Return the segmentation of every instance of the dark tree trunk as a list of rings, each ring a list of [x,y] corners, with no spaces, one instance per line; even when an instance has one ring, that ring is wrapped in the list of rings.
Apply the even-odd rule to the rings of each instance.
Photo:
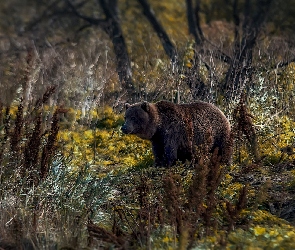
[[[221,88],[221,92],[225,96],[231,98],[240,94],[241,89],[248,89],[251,87],[252,83],[253,70],[252,65],[253,50],[258,36],[268,12],[268,11],[273,0],[261,0],[257,1],[256,5],[249,0],[245,0],[244,11],[244,20],[242,26],[242,35],[240,35],[239,28],[240,23],[239,14],[237,10],[237,6],[238,0],[235,0],[233,4],[233,17],[235,25],[235,39],[233,51],[233,57],[226,75],[225,81]]]
[[[194,9],[193,5],[192,0],[186,0],[187,12],[188,25],[189,29],[189,33],[193,35],[194,36],[196,45],[200,45],[203,43],[204,39],[203,33],[200,24],[199,12],[200,8],[200,0],[196,1],[196,6]]]
[[[149,4],[146,0],[138,0],[138,1],[141,5],[143,9],[143,12],[157,34],[167,55],[168,55],[171,60],[173,66],[177,66],[178,60],[178,56],[177,51],[175,47],[172,43],[170,39],[165,30],[155,16],[154,12],[151,8]]]
[[[177,51],[166,32],[160,23],[155,16],[155,15],[147,0],[137,0],[141,5],[143,9],[143,13],[151,24],[158,36],[166,53],[171,60],[173,67],[175,73],[179,74],[178,60],[179,60]],[[196,99],[200,98],[204,99],[208,91],[208,87],[206,85],[201,79],[199,75],[198,55],[196,53],[192,67],[181,72],[183,74],[186,76],[185,81],[191,90],[192,96]],[[199,2],[194,10],[188,11],[189,24],[190,30],[198,43],[198,45],[202,44],[204,38],[203,33],[200,26],[199,17]],[[187,0],[188,6],[192,7],[192,3],[191,0]]]
[[[253,71],[252,64],[253,50],[258,36],[273,0],[259,0],[255,1],[249,0],[244,1],[243,21],[241,23],[238,7],[239,0],[233,0],[232,5],[233,12],[232,15],[235,27],[234,30],[234,35],[235,39],[233,47],[233,52],[231,57],[225,54],[219,48],[209,49],[205,49],[207,45],[213,45],[204,38],[199,20],[200,6],[201,0],[196,0],[194,5],[192,0],[186,0],[187,10],[187,16],[189,31],[194,37],[196,46],[196,55],[194,65],[189,71],[196,70],[196,72],[190,72],[191,78],[189,85],[197,95],[206,96],[206,86],[209,85],[197,80],[201,77],[197,77],[199,69],[198,65],[200,57],[199,53],[209,53],[216,58],[229,65],[224,81],[219,86],[220,93],[224,96],[230,98],[240,94],[241,89],[248,88],[251,86]],[[208,71],[212,73],[212,70],[209,65],[203,62],[205,65]]]
[[[199,64],[200,60],[199,56],[197,52],[197,47],[203,46],[204,38],[200,23],[199,13],[200,9],[200,2],[201,1],[197,0],[194,8],[192,0],[186,0],[187,18],[189,33],[194,37],[196,50],[195,55],[194,61],[192,62],[193,66],[191,68],[185,69],[183,73],[186,77],[186,82],[191,91],[192,95],[194,99],[205,99],[206,94],[207,96],[208,89],[205,83],[201,79],[199,73]]]
[[[106,25],[102,26],[104,30],[109,36],[113,44],[117,62],[117,70],[120,82],[122,83],[122,87],[127,91],[129,97],[134,94],[134,86],[132,78],[132,74],[131,65],[125,41],[119,21],[118,11],[117,6],[117,0],[98,0],[100,5],[105,13],[106,19]]]
[[[114,49],[117,64],[116,68],[118,75],[123,91],[125,90],[127,94],[127,99],[131,102],[135,101],[135,90],[133,81],[132,76],[132,72],[131,65],[127,48],[121,27],[120,22],[118,11],[117,0],[97,0],[103,11],[105,15],[105,19],[97,19],[87,16],[85,16],[78,12],[78,7],[76,7],[69,1],[71,0],[66,0],[68,4],[72,11],[72,13],[86,21],[91,25],[99,26],[107,33],[112,42]]]

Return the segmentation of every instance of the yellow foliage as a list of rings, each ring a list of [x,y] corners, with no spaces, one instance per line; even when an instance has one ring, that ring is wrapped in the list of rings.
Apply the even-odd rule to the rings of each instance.
[[[253,222],[256,224],[261,224],[276,225],[281,225],[287,223],[284,220],[277,217],[266,211],[258,210],[254,212],[253,217]]]
[[[293,62],[286,67],[286,68],[284,72],[279,78],[279,83],[281,83],[280,87],[281,87],[280,91],[294,91],[295,81],[295,63]]]
[[[290,160],[295,160],[295,156],[292,152],[284,153],[287,147],[292,147],[289,149],[293,150],[293,146],[295,135],[295,123],[290,117],[286,116],[282,116],[277,118],[276,123],[277,123],[275,131],[267,131],[267,133],[264,133],[260,139],[260,147],[261,155],[266,155],[268,159],[272,162],[277,162],[278,160],[282,160],[286,158]]]
[[[59,131],[58,138],[60,149],[67,158],[71,159],[71,164],[74,169],[87,163],[91,164],[94,167],[124,167],[133,166],[137,164],[147,157],[151,157],[150,143],[131,135],[122,135],[118,126],[118,120],[122,120],[122,116],[113,113],[111,108],[107,107],[102,111],[93,111],[92,115],[97,117],[98,121],[98,127],[104,126],[104,128],[96,128],[90,129],[86,126],[78,126],[74,129],[63,129]]]
[[[257,236],[264,234],[266,232],[266,228],[258,226],[257,226],[253,228],[253,231],[256,237]]]

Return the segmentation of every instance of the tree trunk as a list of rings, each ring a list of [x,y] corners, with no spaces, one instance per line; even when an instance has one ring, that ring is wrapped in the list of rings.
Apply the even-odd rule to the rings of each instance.
[[[221,87],[221,92],[226,97],[231,99],[241,94],[242,89],[247,89],[251,86],[253,73],[252,64],[253,50],[256,43],[257,38],[268,13],[268,11],[273,0],[260,0],[256,2],[256,7],[254,3],[252,5],[250,0],[245,0],[244,11],[244,20],[242,26],[242,36],[240,35],[239,30],[239,26],[240,22],[239,18],[239,14],[237,11],[237,0],[235,0],[233,4],[233,15],[235,26],[235,39],[233,51],[233,56],[228,70],[226,76],[224,83]],[[257,10],[255,12],[255,6]]]
[[[178,56],[177,51],[175,47],[172,43],[170,39],[165,30],[157,19],[152,9],[149,4],[146,0],[138,0],[138,1],[141,5],[143,9],[143,12],[157,34],[167,55],[168,55],[171,60],[173,67],[177,67],[178,60]]]
[[[189,33],[193,35],[194,36],[196,45],[200,45],[203,43],[204,39],[203,33],[200,24],[199,12],[200,8],[200,0],[196,1],[196,5],[195,10],[193,6],[192,0],[186,0],[187,12],[187,16],[189,31]]]
[[[119,21],[117,2],[117,0],[99,0],[99,3],[103,10],[106,16],[106,25],[102,26],[104,30],[109,36],[113,44],[114,50],[116,56],[117,64],[117,72],[123,89],[127,90],[127,95],[130,100],[128,101],[134,101],[134,94],[135,90],[134,85],[132,78],[132,72],[131,65],[125,41]]]
[[[96,0],[101,7],[105,15],[105,19],[98,19],[83,15],[78,10],[79,7],[74,6],[69,0],[66,1],[71,10],[73,14],[89,23],[91,25],[98,26],[104,30],[108,35],[112,42],[116,58],[116,68],[121,85],[122,89],[126,91],[127,97],[127,101],[131,102],[135,101],[136,97],[135,89],[132,77],[132,72],[131,65],[127,48],[126,44],[121,27],[120,22],[118,11],[118,7],[117,0]],[[81,7],[86,2],[80,4]]]
[[[208,89],[205,83],[201,80],[199,72],[199,66],[200,58],[197,52],[197,47],[202,47],[204,40],[203,32],[200,25],[200,19],[199,15],[200,7],[200,0],[197,0],[194,8],[192,0],[186,0],[186,9],[188,26],[188,30],[190,34],[194,37],[195,45],[195,57],[193,61],[193,67],[185,69],[183,73],[186,77],[186,82],[191,91],[192,95],[194,99],[205,99],[207,95]]]

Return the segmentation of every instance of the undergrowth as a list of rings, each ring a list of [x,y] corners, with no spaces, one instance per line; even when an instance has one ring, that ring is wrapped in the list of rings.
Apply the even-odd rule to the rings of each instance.
[[[134,137],[122,135],[119,128],[123,118],[113,113],[109,108],[95,110],[86,118],[74,110],[56,107],[50,113],[46,101],[55,88],[50,88],[38,102],[31,107],[23,107],[21,102],[14,106],[1,108],[1,120],[0,228],[0,247],[4,249],[222,249],[295,249],[295,229],[292,223],[279,218],[286,207],[292,209],[293,201],[291,197],[295,185],[293,143],[294,122],[290,117],[284,116],[278,118],[275,133],[269,127],[262,130],[255,128],[256,117],[251,115],[243,100],[234,111],[235,147],[234,163],[230,166],[221,166],[216,153],[210,154],[206,148],[199,148],[195,162],[179,163],[171,169],[154,168],[150,144]],[[283,200],[278,198],[288,192],[289,196],[285,195]],[[275,209],[281,205],[281,210]]]

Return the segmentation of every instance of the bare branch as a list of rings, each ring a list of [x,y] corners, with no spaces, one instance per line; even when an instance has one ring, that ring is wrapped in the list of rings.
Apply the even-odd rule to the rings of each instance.
[[[82,19],[86,21],[92,25],[101,26],[104,30],[107,23],[108,22],[104,19],[100,19],[94,18],[88,16],[82,15],[82,14],[78,12],[77,7],[79,6],[75,6],[68,0],[66,0],[67,3],[71,10],[73,14]]]
[[[216,50],[213,50],[213,53],[211,49],[203,50],[200,51],[200,53],[207,55],[213,55],[214,57],[215,58],[220,60],[225,63],[230,64],[232,60],[230,56],[227,55],[218,48],[217,46],[207,39],[204,39],[204,41],[205,41],[212,46],[216,48]]]

